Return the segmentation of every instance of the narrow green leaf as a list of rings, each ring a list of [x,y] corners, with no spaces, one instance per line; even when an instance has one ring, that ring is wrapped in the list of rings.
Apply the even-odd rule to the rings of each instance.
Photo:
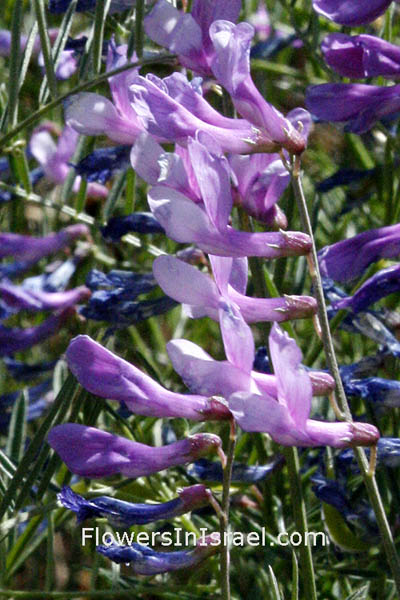
[[[269,565],[268,570],[269,568],[269,577],[271,584],[271,592],[273,600],[282,600],[282,598],[279,589],[278,583],[273,570],[271,566]]]
[[[11,417],[6,448],[6,452],[12,461],[18,463],[21,459],[23,455],[26,436],[26,417],[28,405],[28,397],[27,392],[25,389],[20,395],[14,405]]]
[[[295,553],[293,551],[292,556],[292,589],[291,600],[299,600],[299,574],[298,563],[297,558]]]

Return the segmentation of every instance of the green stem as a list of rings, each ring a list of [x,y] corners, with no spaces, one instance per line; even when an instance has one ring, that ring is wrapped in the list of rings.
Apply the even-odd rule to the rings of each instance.
[[[137,0],[136,4],[135,27],[135,47],[137,58],[141,59],[143,55],[143,29],[144,7],[144,0]]]
[[[347,422],[352,422],[352,417],[343,386],[335,353],[327,313],[315,242],[301,180],[300,157],[296,157],[292,171],[292,184],[299,211],[303,229],[310,237],[312,242],[311,257],[311,277],[316,296],[324,349],[328,367],[335,380],[337,397],[339,406],[344,415]],[[375,513],[387,559],[394,578],[397,590],[400,595],[400,562],[396,550],[392,534],[386,516],[384,508],[374,475],[370,473],[369,466],[364,450],[357,446],[354,450],[373,509]]]
[[[306,539],[306,535],[308,531],[308,527],[305,503],[301,485],[299,458],[297,448],[293,447],[286,447],[284,450],[288,472],[290,485],[290,489],[294,519],[297,530],[302,534],[302,539]],[[310,600],[317,600],[317,596],[313,563],[311,548],[308,544],[302,544],[299,549],[300,553],[300,561],[303,583],[304,581],[304,597]]]
[[[46,20],[45,9],[43,0],[33,0],[36,18],[38,25],[41,47],[41,49],[43,56],[46,75],[51,95],[54,99],[57,95],[57,82],[54,69],[54,66],[51,54],[51,49]]]
[[[56,98],[41,108],[34,112],[28,117],[22,121],[11,130],[0,138],[0,149],[18,133],[31,125],[41,118],[45,114],[59,105],[70,96],[92,88],[106,81],[111,77],[119,74],[127,70],[141,66],[147,66],[171,61],[175,59],[175,55],[169,54],[164,54],[153,58],[140,60],[134,63],[128,63],[116,69],[106,72],[91,80],[81,83],[68,92]],[[10,107],[13,106],[10,96]],[[10,120],[11,124],[13,124],[13,120]]]
[[[230,432],[227,453],[227,459],[226,464],[223,470],[223,484],[222,499],[220,517],[220,540],[221,546],[220,561],[221,600],[230,600],[230,581],[229,570],[230,560],[229,537],[229,517],[230,495],[230,489],[236,439],[235,422],[232,420],[230,424]]]
[[[105,22],[110,6],[110,0],[103,0],[96,3],[95,15],[94,32],[92,51],[92,55],[93,65],[92,63],[93,74],[96,75],[100,72],[101,68],[102,50],[104,34]]]
[[[18,116],[18,104],[19,82],[20,56],[20,39],[22,15],[22,0],[16,0],[13,11],[11,33],[10,65],[9,74],[9,85],[8,116],[8,124],[9,128],[15,126]]]

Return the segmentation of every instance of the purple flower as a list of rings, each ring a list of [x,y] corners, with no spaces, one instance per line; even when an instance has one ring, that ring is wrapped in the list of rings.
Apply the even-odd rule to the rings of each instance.
[[[252,370],[254,359],[254,347],[251,332],[238,309],[221,301],[220,318],[225,333],[223,338],[227,360],[223,361],[216,361],[201,348],[192,342],[184,339],[176,339],[167,343],[167,352],[175,370],[181,377],[189,389],[194,393],[203,394],[207,396],[220,395],[226,398],[239,391],[253,391],[261,395],[265,393],[277,397],[277,379],[275,375],[262,373]],[[309,374],[314,395],[326,394],[334,389],[334,381],[329,374],[316,371]],[[243,360],[234,360],[237,345],[239,346],[244,339],[245,343],[245,355]]]
[[[80,286],[71,290],[63,292],[48,292],[31,290],[22,286],[18,286],[3,280],[0,284],[0,298],[4,301],[7,306],[12,308],[16,311],[23,310],[37,311],[58,310],[73,306],[90,297],[90,290],[84,286]]]
[[[331,305],[336,309],[342,309],[347,308],[357,313],[364,310],[381,299],[393,293],[400,291],[400,265],[395,265],[381,270],[366,281],[363,284],[355,293],[354,295],[335,302]]]
[[[255,29],[248,23],[233,24],[228,21],[215,21],[210,28],[210,34],[215,50],[215,57],[212,63],[212,70],[217,79],[229,93],[236,108],[241,115],[261,130],[264,136],[270,139],[275,151],[283,147],[290,153],[299,154],[304,151],[310,122],[310,116],[305,110],[297,109],[286,118],[276,109],[265,100],[254,84],[250,72],[250,45]]]
[[[141,525],[163,519],[171,519],[210,504],[211,491],[203,485],[199,484],[182,489],[176,499],[160,504],[141,503],[135,504],[111,497],[101,496],[87,500],[74,492],[68,487],[64,487],[57,497],[64,507],[76,512],[78,523],[93,517],[103,517],[108,519],[109,523],[117,527],[129,527],[137,524]]]
[[[159,0],[151,12],[144,18],[144,29],[148,36],[158,44],[169,49],[173,53],[178,55],[179,60],[182,65],[202,75],[208,76],[212,75],[210,67],[214,52],[209,33],[210,26],[214,20],[221,19],[236,22],[241,9],[241,0],[221,0],[214,2],[207,0],[193,0],[192,13],[184,13],[178,10],[165,0]]]
[[[133,413],[147,416],[168,417],[184,417],[192,420],[225,419],[230,417],[229,412],[224,404],[216,398],[209,398],[202,396],[180,394],[168,391],[134,366],[114,354],[86,336],[81,335],[73,339],[66,352],[69,367],[77,379],[88,391],[101,397],[124,402]]]
[[[15,328],[10,328],[0,325],[0,356],[4,356],[25,350],[41,342],[54,334],[61,328],[65,321],[75,311],[71,308],[67,308],[49,317],[39,325],[32,327],[23,329]]]
[[[144,128],[131,104],[129,93],[129,87],[137,77],[138,69],[131,69],[109,78],[109,83],[113,102],[98,94],[89,92],[82,92],[70,97],[65,104],[65,120],[67,124],[79,133],[87,135],[106,135],[112,140],[119,144],[132,144]],[[112,39],[109,44],[107,62],[107,71],[118,68],[127,63],[127,45],[116,46]],[[129,62],[135,62],[137,56],[133,55]]]
[[[78,133],[68,126],[65,127],[56,145],[50,133],[55,128],[50,124],[46,124],[36,128],[32,135],[29,146],[31,152],[34,157],[42,167],[47,178],[56,184],[63,183],[70,169],[69,161],[74,153],[79,136]],[[95,197],[107,197],[109,191],[103,186],[96,183],[89,183],[87,191],[87,195]],[[77,177],[74,183],[73,191],[79,191],[81,177]]]
[[[290,182],[290,176],[285,168],[279,155],[275,154],[256,154],[252,155],[234,155],[228,158],[230,165],[237,182],[237,192],[234,200],[243,207],[246,212],[258,220],[269,225],[277,225],[284,230],[287,226],[287,221],[285,215],[276,204]]]
[[[18,260],[29,261],[33,263],[50,254],[58,252],[77,238],[89,235],[89,231],[86,225],[80,224],[72,225],[56,233],[50,234],[41,238],[12,233],[0,233],[0,258],[11,256]]]
[[[219,541],[212,536],[199,539],[195,549],[169,552],[157,552],[147,546],[144,546],[137,543],[127,546],[114,545],[106,546],[97,546],[96,550],[108,558],[117,563],[121,563],[130,564],[131,568],[135,574],[146,575],[152,575],[194,567],[206,558],[211,556],[219,551]]]
[[[210,453],[221,451],[221,439],[213,434],[203,433],[197,434],[169,445],[160,447],[152,447],[139,443],[99,430],[95,428],[73,423],[66,423],[55,427],[48,434],[48,442],[66,464],[71,472],[84,477],[97,478],[106,477],[119,473],[127,477],[135,478],[147,475],[178,465],[189,463]]]
[[[331,20],[343,25],[352,26],[362,25],[371,22],[384,13],[393,0],[313,0],[313,8],[319,13]]]
[[[382,258],[394,258],[400,254],[400,224],[369,230],[350,238],[325,247],[318,252],[319,263],[322,275],[343,283],[350,281],[360,276],[368,266],[370,264]]]
[[[194,138],[197,130],[210,134],[217,142],[223,151],[242,154],[247,154],[257,152],[270,152],[276,150],[276,145],[265,132],[255,127],[243,119],[230,119],[221,115],[206,102],[199,93],[199,80],[194,80],[190,83],[181,73],[176,73],[161,80],[153,75],[145,77],[137,76],[130,88],[132,99],[132,104],[146,131],[160,140],[173,141],[185,146],[189,137]]]
[[[200,190],[205,210],[184,195],[168,187],[159,185],[152,188],[148,195],[149,205],[155,217],[165,229],[168,236],[180,243],[196,243],[200,249],[213,255],[237,257],[250,256],[261,256],[267,258],[276,258],[282,256],[306,254],[310,248],[310,241],[308,235],[298,232],[249,233],[236,230],[227,225],[232,206],[232,199],[229,174],[229,167],[225,158],[218,155],[218,147],[213,154],[200,141],[190,140],[189,153],[194,171]],[[213,140],[208,136],[200,135],[201,140],[208,144],[208,148],[213,147]]]
[[[341,122],[347,121],[346,130],[356,133],[363,133],[368,130],[383,117],[394,114],[400,110],[400,85],[385,87],[362,84],[328,83],[308,87],[306,93],[306,106],[311,113],[323,121]]]
[[[197,203],[201,202],[200,190],[195,177],[187,149],[178,145],[173,153],[167,152],[158,144],[152,136],[145,132],[138,137],[132,148],[130,156],[132,167],[141,178],[151,185],[161,184],[176,190],[182,193]]]
[[[165,255],[156,258],[153,264],[153,273],[160,286],[166,294],[178,301],[185,303],[186,313],[195,318],[207,315],[218,322],[219,316],[218,309],[220,300],[224,298],[228,302],[234,303],[240,310],[245,322],[275,321],[279,322],[287,320],[312,316],[318,309],[314,298],[306,296],[286,296],[282,298],[253,298],[245,295],[247,283],[247,259],[224,258],[210,255],[215,282],[207,275],[196,268],[172,256]]]
[[[379,437],[379,431],[372,425],[361,423],[336,422],[330,423],[309,419],[311,407],[312,387],[309,375],[301,365],[301,351],[293,340],[274,323],[271,332],[269,342],[271,356],[277,381],[277,398],[265,393],[261,395],[253,392],[238,392],[229,397],[229,407],[241,427],[246,431],[256,431],[269,433],[274,440],[282,445],[311,446],[327,445],[340,448],[353,445],[374,445]]]
[[[357,78],[382,76],[390,78],[396,78],[400,76],[400,47],[379,38],[372,36],[363,34],[355,36],[351,36],[340,33],[333,33],[325,37],[322,42],[321,47],[325,60],[330,67],[344,77]]]

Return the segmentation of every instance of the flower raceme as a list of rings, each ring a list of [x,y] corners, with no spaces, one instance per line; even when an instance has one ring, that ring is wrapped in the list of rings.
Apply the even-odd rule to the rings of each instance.
[[[199,458],[215,452],[221,453],[221,441],[218,436],[206,433],[201,433],[190,436],[183,440],[161,447],[152,447],[117,436],[95,428],[73,423],[67,423],[53,427],[48,436],[48,442],[66,464],[71,472],[84,477],[97,478],[106,477],[120,473],[126,477],[135,478],[152,474],[170,467],[189,463]]]

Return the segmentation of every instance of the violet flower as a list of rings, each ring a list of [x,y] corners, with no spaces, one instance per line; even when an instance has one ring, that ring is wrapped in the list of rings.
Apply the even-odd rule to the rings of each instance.
[[[131,164],[136,173],[145,181],[151,185],[161,184],[176,190],[182,193],[197,203],[201,203],[201,196],[198,184],[190,161],[190,157],[186,147],[177,146],[174,153],[166,152],[163,147],[158,144],[153,137],[144,131],[138,138],[132,148],[130,156]]]
[[[309,419],[311,406],[312,386],[309,375],[301,366],[302,353],[294,341],[274,323],[269,340],[270,352],[277,381],[277,398],[265,393],[261,395],[253,392],[238,392],[229,397],[229,408],[243,430],[269,433],[274,440],[282,445],[309,446],[327,445],[340,448],[353,445],[374,445],[379,437],[379,432],[372,424],[341,422],[330,423]],[[238,352],[237,344],[240,340],[232,338],[228,344],[233,344],[232,349],[235,353],[236,363],[243,361],[243,353]],[[231,326],[226,331],[226,335],[238,335]],[[242,347],[245,345],[241,333]]]
[[[74,313],[73,308],[67,308],[49,317],[39,325],[32,327],[21,329],[15,327],[10,328],[0,325],[0,356],[4,356],[25,350],[43,341],[57,332],[62,326],[68,317]]]
[[[216,2],[197,0],[193,1],[191,13],[184,13],[178,10],[165,0],[158,0],[151,12],[144,18],[144,29],[147,35],[156,43],[167,48],[171,52],[178,55],[180,64],[202,75],[208,76],[213,75],[210,66],[214,55],[214,51],[209,33],[210,26],[214,20],[221,19],[236,22],[239,16],[241,5],[241,0],[220,0]]]
[[[197,421],[229,418],[230,414],[225,405],[218,398],[208,398],[204,396],[181,394],[168,391],[150,377],[126,361],[120,358],[88,337],[82,335],[73,339],[68,348],[66,354],[69,367],[82,386],[92,393],[104,398],[124,402],[133,413],[147,416],[166,417],[182,417]]]
[[[328,277],[336,281],[344,283],[359,277],[370,264],[382,258],[396,258],[400,253],[400,224],[396,224],[380,228],[368,230],[355,236],[325,247],[318,252],[318,256],[321,273],[324,277]]]
[[[290,181],[290,176],[285,168],[279,155],[275,154],[256,154],[252,155],[232,155],[229,159],[230,166],[237,181],[236,192],[234,196],[235,202],[241,205],[246,212],[256,219],[270,226],[277,226],[283,229],[287,228],[287,220],[284,214],[276,204],[279,200]]]
[[[112,140],[119,144],[132,144],[144,128],[133,107],[129,95],[129,87],[137,77],[138,68],[130,69],[108,79],[112,97],[112,102],[103,96],[90,92],[82,92],[70,97],[65,104],[65,120],[67,124],[79,133],[87,135],[106,135]],[[108,49],[107,63],[106,67],[108,71],[121,67],[128,62],[126,54],[127,50],[127,45],[117,46],[111,39]],[[133,55],[129,62],[135,62],[137,56]]]
[[[31,264],[50,254],[56,253],[68,245],[77,238],[89,235],[89,231],[86,225],[80,224],[76,224],[59,231],[59,232],[50,234],[41,238],[37,238],[30,236],[12,233],[0,233],[0,259],[6,257],[11,256],[17,260],[23,261],[27,261]]]
[[[107,518],[108,522],[117,527],[129,527],[133,525],[141,525],[160,520],[171,519],[205,506],[210,503],[211,491],[203,485],[200,484],[181,489],[177,498],[160,504],[141,503],[135,504],[111,497],[101,496],[88,500],[77,494],[70,488],[65,486],[57,496],[62,505],[76,513],[78,523],[93,517],[102,517]]]
[[[122,328],[158,315],[164,314],[177,306],[177,302],[165,295],[155,299],[138,301],[127,301],[114,298],[107,292],[100,291],[94,293],[87,304],[79,309],[78,313],[88,319],[92,319],[98,321],[104,321],[109,323],[113,326],[106,333],[106,337],[114,332],[114,329]]]
[[[67,125],[60,136],[56,145],[50,133],[54,128],[51,124],[44,124],[35,129],[32,135],[29,146],[31,152],[34,157],[39,163],[43,169],[46,177],[52,182],[56,184],[60,184],[64,182],[70,169],[69,162],[75,151],[79,136],[77,132]],[[105,198],[108,194],[108,189],[97,183],[90,183],[87,188],[87,195],[94,197],[100,197]],[[76,193],[79,190],[81,178],[77,177],[74,183],[73,189]]]
[[[347,122],[345,130],[359,134],[366,132],[378,121],[383,117],[397,113],[400,109],[400,85],[386,87],[361,84],[328,83],[308,87],[306,93],[306,106],[311,113],[323,121],[340,122]]]
[[[400,265],[395,265],[381,270],[366,281],[362,285],[355,293],[354,295],[340,300],[331,305],[336,309],[350,309],[356,313],[364,310],[381,299],[393,293],[400,291]]]
[[[153,264],[153,273],[160,286],[166,294],[179,302],[183,302],[186,314],[195,318],[207,315],[218,322],[219,317],[218,308],[220,300],[224,298],[227,302],[234,303],[240,310],[244,320],[248,323],[264,321],[275,321],[279,322],[299,318],[305,318],[315,314],[317,307],[315,299],[308,296],[285,296],[281,298],[253,298],[245,295],[247,284],[247,260],[209,256],[212,265],[215,281],[194,267],[172,256],[165,255],[156,258]]]
[[[229,175],[229,169],[226,159],[218,154],[218,146],[214,147],[215,152],[211,153],[200,141],[190,140],[189,153],[204,205],[204,210],[187,197],[173,189],[160,185],[153,187],[148,194],[149,205],[155,217],[165,229],[168,236],[180,243],[196,243],[200,249],[213,255],[237,257],[250,256],[261,256],[267,258],[306,254],[310,248],[310,240],[308,236],[300,232],[251,233],[238,231],[228,226],[228,220],[232,207],[232,199]],[[200,133],[199,138],[213,148],[213,139]]]
[[[351,26],[357,26],[369,23],[373,21],[383,14],[392,2],[392,0],[312,0],[313,8],[320,14],[333,21],[342,25]]]
[[[300,154],[305,150],[308,131],[311,123],[309,114],[304,109],[297,109],[285,118],[282,114],[265,100],[254,84],[250,72],[250,46],[254,33],[254,28],[248,23],[240,23],[236,25],[227,21],[220,20],[213,23],[210,28],[210,34],[215,50],[215,57],[212,63],[212,71],[219,82],[228,91],[237,110],[240,114],[255,126],[260,129],[265,137],[269,138],[274,146],[273,151],[278,151],[281,147],[293,154]]]
[[[152,74],[145,77],[137,76],[130,87],[132,105],[145,130],[153,136],[162,141],[173,141],[185,146],[189,137],[194,138],[197,130],[205,132],[212,136],[220,146],[223,151],[242,154],[276,151],[277,147],[265,131],[255,127],[248,121],[241,119],[232,119],[222,116],[203,99],[200,93],[198,80],[189,81],[180,73],[175,73],[161,80]]]
[[[146,575],[152,575],[195,567],[199,563],[219,551],[219,543],[212,535],[199,539],[195,548],[190,550],[186,550],[169,552],[158,552],[146,546],[141,545],[137,543],[127,546],[114,545],[106,546],[97,546],[96,550],[108,558],[117,563],[122,563],[129,564],[135,574]]]
[[[208,454],[221,451],[221,441],[218,436],[206,433],[200,433],[166,446],[158,447],[152,447],[117,436],[108,433],[95,428],[73,423],[66,423],[55,427],[48,434],[48,442],[66,464],[70,471],[83,477],[97,478],[106,477],[120,473],[126,477],[135,478],[151,474],[171,467],[188,463]]]
[[[396,78],[400,77],[400,47],[374,36],[364,34],[353,36],[340,33],[332,33],[325,37],[322,42],[321,47],[322,52],[327,63],[332,69],[344,77],[358,78],[383,76],[389,78]]]
[[[58,310],[73,306],[84,300],[88,299],[91,293],[89,289],[84,286],[80,286],[76,288],[63,292],[47,292],[30,290],[22,286],[18,286],[4,280],[0,282],[0,299],[9,307],[15,311],[24,310],[37,311]]]

